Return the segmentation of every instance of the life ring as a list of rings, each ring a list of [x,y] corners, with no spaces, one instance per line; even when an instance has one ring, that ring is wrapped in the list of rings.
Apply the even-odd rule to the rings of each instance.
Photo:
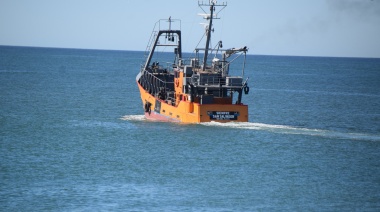
[[[179,87],[179,79],[175,79],[176,88],[177,87]]]
[[[244,88],[244,93],[247,94],[249,93],[249,88],[250,87],[246,86]]]

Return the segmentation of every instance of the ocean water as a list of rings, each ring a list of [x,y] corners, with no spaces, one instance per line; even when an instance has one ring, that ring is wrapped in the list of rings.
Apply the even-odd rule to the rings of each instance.
[[[142,106],[135,80],[136,75],[143,59],[143,52],[14,47],[0,46],[0,211],[295,211],[380,211],[380,59],[266,56],[249,55],[244,76],[249,76],[250,94],[243,96],[243,102],[249,105],[249,123],[228,123],[184,124],[151,122],[144,119]]]

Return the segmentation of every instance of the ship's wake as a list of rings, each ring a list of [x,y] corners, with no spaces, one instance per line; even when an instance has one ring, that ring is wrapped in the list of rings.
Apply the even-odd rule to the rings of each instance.
[[[308,128],[298,127],[283,125],[276,125],[260,123],[244,122],[233,122],[225,123],[211,122],[206,123],[201,123],[202,125],[207,126],[221,127],[230,128],[252,130],[261,131],[265,131],[282,134],[296,134],[301,135],[316,136],[328,138],[343,139],[357,140],[368,141],[380,141],[380,135],[377,134],[359,133],[340,132],[336,131],[321,129],[314,129]]]
[[[231,122],[227,123],[211,122],[207,122],[203,123],[200,123],[200,125],[212,127],[228,128],[237,129],[257,131],[264,131],[281,134],[289,134],[302,135],[315,136],[327,138],[344,139],[364,141],[380,141],[380,134],[358,133],[342,132],[324,129],[316,129],[283,125],[277,125],[260,123],[248,122]],[[148,121],[144,115],[126,115],[120,118],[122,120],[139,122],[144,121]]]

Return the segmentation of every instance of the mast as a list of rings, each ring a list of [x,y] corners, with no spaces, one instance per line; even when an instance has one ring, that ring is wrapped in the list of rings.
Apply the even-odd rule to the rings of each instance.
[[[208,20],[209,21],[206,31],[206,44],[204,50],[205,51],[203,61],[203,71],[206,69],[208,54],[211,37],[211,32],[213,32],[212,23],[213,23],[213,19],[219,19],[217,16],[220,11],[224,9],[227,5],[227,3],[217,4],[217,1],[215,0],[209,0],[209,4],[197,1],[199,6],[206,14],[198,14],[204,17],[204,19]],[[209,6],[210,10],[210,11],[209,15],[202,7],[205,7],[203,6]],[[223,7],[219,10],[215,12],[215,8],[218,6],[219,6]]]
[[[204,56],[203,63],[203,71],[205,70],[207,62],[208,52],[209,48],[209,44],[211,37],[212,22],[213,18],[214,6],[214,1],[210,1],[211,5],[210,6],[210,15],[208,28],[207,33],[207,38],[206,43]]]

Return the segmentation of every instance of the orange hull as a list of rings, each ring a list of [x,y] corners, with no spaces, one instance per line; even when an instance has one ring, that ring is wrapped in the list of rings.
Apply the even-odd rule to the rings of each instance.
[[[147,102],[151,103],[149,110],[145,112],[146,118],[152,120],[191,123],[209,122],[213,121],[222,123],[234,121],[235,122],[248,122],[248,106],[242,104],[238,105],[234,104],[202,104],[193,102],[186,100],[179,100],[177,106],[173,106],[165,101],[159,99],[154,97],[148,92],[137,82],[139,89],[144,109],[144,104]]]

